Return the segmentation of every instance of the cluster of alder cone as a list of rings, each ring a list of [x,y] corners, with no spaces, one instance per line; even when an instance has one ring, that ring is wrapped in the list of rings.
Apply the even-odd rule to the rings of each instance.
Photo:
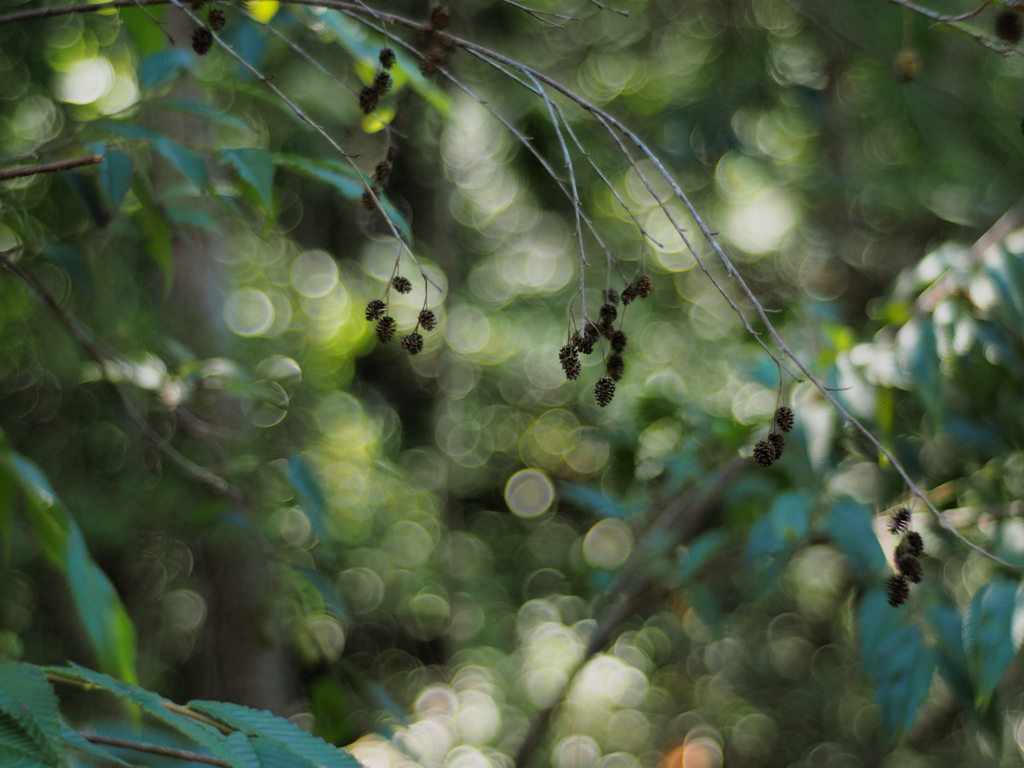
[[[650,294],[654,285],[651,278],[645,274],[640,276],[623,288],[622,293],[610,288],[603,291],[603,300],[597,323],[586,321],[582,330],[575,330],[569,335],[567,343],[559,350],[559,360],[566,378],[571,381],[578,378],[582,370],[579,354],[591,355],[597,343],[601,343],[605,373],[598,381],[595,387],[595,397],[599,406],[606,407],[612,400],[615,390],[615,384],[624,374],[625,368],[623,354],[628,339],[620,324],[618,330],[614,326],[618,313],[617,305],[621,302],[624,307],[637,299],[646,299]],[[608,340],[607,349],[603,340]]]
[[[394,318],[386,314],[388,310],[387,298],[392,288],[402,294],[408,294],[412,289],[411,281],[406,277],[399,275],[392,278],[385,292],[383,299],[373,299],[367,306],[365,313],[367,321],[376,321],[376,334],[380,344],[386,344],[395,336],[397,326]],[[422,351],[424,344],[422,335],[418,332],[420,328],[428,332],[436,328],[437,320],[434,312],[424,307],[419,313],[416,326],[412,332],[402,337],[399,346],[413,356]]]
[[[756,443],[753,450],[753,456],[758,466],[769,467],[782,456],[785,446],[785,442],[780,432],[788,432],[792,430],[794,423],[794,416],[790,407],[782,406],[775,411],[767,438]]]
[[[911,513],[908,507],[899,507],[891,513],[887,528],[892,535],[903,534],[900,541],[894,549],[894,565],[897,572],[887,580],[886,587],[887,598],[890,605],[896,607],[908,600],[910,583],[919,584],[923,577],[923,570],[919,558],[923,551],[923,540],[919,533],[908,529],[911,522]]]
[[[213,32],[219,32],[224,29],[226,22],[226,15],[222,9],[212,6],[207,15],[207,24],[195,28],[192,39],[192,46],[197,55],[204,56],[210,51],[213,41]],[[198,12],[207,0],[194,0],[191,4],[192,10]]]

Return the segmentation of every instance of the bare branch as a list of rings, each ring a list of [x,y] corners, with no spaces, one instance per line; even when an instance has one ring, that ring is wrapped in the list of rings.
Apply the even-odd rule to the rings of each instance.
[[[216,766],[220,768],[230,768],[230,764],[225,760],[200,753],[152,744],[113,737],[81,731],[78,734],[91,743],[106,746],[165,757],[189,762],[193,762]]]
[[[98,154],[89,156],[14,169],[0,170],[0,181],[46,173],[63,171],[75,168],[97,164],[104,160],[103,156]]]

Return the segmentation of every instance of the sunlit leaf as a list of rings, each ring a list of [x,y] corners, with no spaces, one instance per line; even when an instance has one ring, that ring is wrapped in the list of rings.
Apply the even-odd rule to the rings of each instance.
[[[274,192],[274,178],[275,168],[272,156],[268,151],[254,148],[230,149],[221,150],[221,156],[256,193],[265,212],[268,228],[274,223],[277,207]]]
[[[883,573],[887,566],[887,558],[880,545],[873,527],[873,516],[867,508],[849,498],[837,500],[833,506],[827,521],[827,529],[833,541],[846,555],[855,574],[861,577]]]
[[[919,395],[934,418],[941,417],[941,386],[940,363],[934,327],[928,319],[921,316],[916,316],[899,330],[896,337],[900,366],[906,373],[912,390]]]
[[[206,188],[208,181],[208,176],[205,161],[201,155],[165,137],[161,136],[154,140],[153,145],[159,153],[201,190]]]

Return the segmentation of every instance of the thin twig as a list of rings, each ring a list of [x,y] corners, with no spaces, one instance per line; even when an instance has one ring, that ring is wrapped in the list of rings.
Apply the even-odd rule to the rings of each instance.
[[[946,26],[970,37],[984,47],[1005,56],[1011,56],[1019,52],[1013,47],[1007,47],[1003,45],[977,30],[961,23],[964,20],[969,19],[977,15],[989,4],[990,0],[971,11],[961,15],[943,15],[907,0],[884,0],[889,3],[901,6],[908,10],[931,20],[938,25]]]
[[[222,759],[195,752],[152,744],[81,731],[78,734],[91,743],[165,757],[189,762],[193,762],[216,766],[223,768],[230,768],[230,763]]]
[[[563,30],[565,25],[561,25],[551,20],[553,18],[568,21],[576,21],[579,17],[570,16],[531,8],[522,5],[511,0],[500,0],[504,3],[520,10],[524,12],[528,15],[543,23]]]
[[[90,156],[13,169],[0,170],[0,181],[46,173],[63,171],[75,168],[97,164],[104,160],[104,156],[96,154]]]
[[[53,313],[90,359],[97,364],[104,375],[104,381],[112,390],[132,423],[153,443],[157,450],[173,463],[190,479],[211,493],[240,508],[246,508],[247,504],[243,492],[223,478],[197,465],[174,448],[156,432],[132,402],[122,386],[105,375],[112,362],[95,341],[92,333],[63,308],[52,294],[30,274],[23,269],[5,253],[0,253],[0,265],[17,277],[36,295],[37,299]]]

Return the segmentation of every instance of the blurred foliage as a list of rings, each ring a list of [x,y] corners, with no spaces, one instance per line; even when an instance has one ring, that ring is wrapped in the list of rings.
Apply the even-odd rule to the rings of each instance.
[[[393,86],[370,115],[359,110],[358,92],[374,83],[383,36],[363,5],[218,4],[228,23],[208,56],[189,51],[195,24],[178,5],[142,4],[38,18],[5,16],[48,6],[32,1],[0,12],[0,171],[100,153],[102,164],[0,182],[0,542],[0,663],[0,683],[0,750],[37,750],[46,765],[140,758],[91,746],[71,729],[207,752],[231,765],[323,763],[325,745],[239,704],[285,716],[370,766],[494,767],[528,763],[568,768],[1017,764],[1024,744],[1020,569],[1024,567],[1024,255],[1019,54],[1002,56],[891,3],[806,0],[624,0],[615,7],[538,0],[535,15],[502,0],[454,3],[447,32],[535,68],[628,125],[660,159],[703,216],[792,349],[906,469],[972,549],[911,498],[897,470],[808,383],[783,376],[699,267],[668,217],[677,219],[724,290],[754,316],[651,161],[630,162],[591,113],[522,72],[456,45],[438,74],[422,75],[414,28],[389,23]],[[604,289],[651,275],[653,294],[617,310],[628,339],[624,374],[607,409],[594,402],[600,350],[567,382],[557,363],[568,332],[598,314]],[[923,579],[896,609],[885,600],[894,546],[884,512],[905,504],[924,540]],[[404,337],[425,308],[438,318],[417,356],[378,342],[365,307],[383,298]],[[797,416],[783,456],[766,470],[749,458],[782,403]],[[379,11],[426,25],[428,4],[381,3]],[[303,110],[306,122],[227,51],[228,47]],[[914,58],[917,77],[901,83],[892,67],[897,53]],[[972,28],[989,30],[1002,5],[975,15]],[[386,288],[397,273],[412,279],[407,295]],[[395,147],[388,185],[372,182]],[[936,12],[965,13],[971,5],[945,0]],[[186,716],[161,700],[195,701]],[[182,762],[146,754],[147,765]]]

